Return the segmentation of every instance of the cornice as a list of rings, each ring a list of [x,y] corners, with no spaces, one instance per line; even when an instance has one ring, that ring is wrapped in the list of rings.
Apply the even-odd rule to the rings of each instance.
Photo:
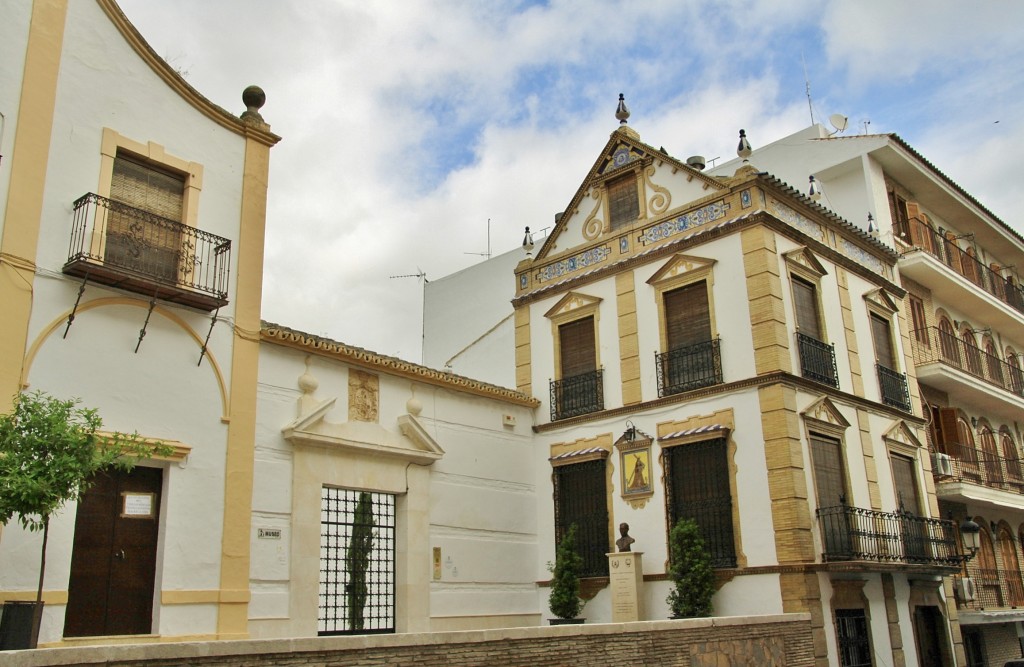
[[[241,136],[253,139],[268,146],[272,146],[279,142],[281,137],[269,131],[269,126],[260,127],[245,121],[213,103],[194,88],[157,54],[129,20],[114,0],[95,0],[128,43],[144,62],[171,88],[200,112],[223,127]]]
[[[261,325],[261,341],[296,349],[319,356],[336,359],[356,366],[462,392],[504,401],[531,408],[541,405],[538,400],[518,391],[430,368],[394,357],[380,355],[368,350],[264,321]]]

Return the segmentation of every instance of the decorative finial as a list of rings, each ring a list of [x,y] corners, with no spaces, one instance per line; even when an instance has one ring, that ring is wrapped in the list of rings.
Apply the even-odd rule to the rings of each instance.
[[[243,90],[242,96],[242,100],[246,107],[246,111],[241,114],[241,120],[249,122],[256,122],[260,124],[266,124],[258,110],[266,103],[266,94],[259,86],[251,85]]]
[[[736,154],[746,162],[752,153],[752,148],[746,137],[745,129],[739,129],[739,142]]]
[[[822,190],[820,184],[817,183],[814,175],[809,175],[809,184],[808,195],[811,200],[816,202],[820,200],[822,196]]]
[[[522,246],[526,253],[527,257],[532,257],[532,252],[535,246],[532,234],[530,231],[529,225],[525,229],[525,233],[523,242]]]
[[[875,226],[874,221],[873,215],[869,212],[867,216],[868,228],[868,233],[873,236],[877,236],[880,230]]]
[[[620,125],[626,125],[630,114],[630,112],[624,101],[624,94],[620,93],[619,95],[617,108],[615,116],[619,121]]]

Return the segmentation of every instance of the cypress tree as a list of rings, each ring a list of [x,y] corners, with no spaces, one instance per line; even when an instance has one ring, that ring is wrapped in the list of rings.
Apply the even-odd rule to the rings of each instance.
[[[360,631],[364,629],[364,609],[368,593],[367,574],[374,536],[373,529],[375,525],[371,495],[366,492],[361,492],[354,511],[353,530],[349,543],[345,566],[347,578],[346,592],[349,630]]]

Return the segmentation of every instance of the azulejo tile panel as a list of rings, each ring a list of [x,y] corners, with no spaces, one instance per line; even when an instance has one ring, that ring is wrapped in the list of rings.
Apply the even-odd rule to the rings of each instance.
[[[646,228],[638,238],[639,242],[645,245],[659,241],[674,235],[719,219],[725,216],[731,206],[723,200],[720,200],[688,213]]]
[[[580,269],[593,266],[607,260],[611,253],[611,246],[599,246],[545,266],[538,270],[535,278],[536,282],[541,283],[560,277]]]

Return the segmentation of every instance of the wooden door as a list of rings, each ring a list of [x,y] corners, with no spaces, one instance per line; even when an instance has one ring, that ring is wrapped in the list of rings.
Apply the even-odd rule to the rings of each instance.
[[[162,469],[137,467],[130,472],[112,471],[98,474],[93,484],[80,499],[77,512],[65,624],[64,636],[86,636],[148,634],[151,630],[160,498],[162,486]]]

